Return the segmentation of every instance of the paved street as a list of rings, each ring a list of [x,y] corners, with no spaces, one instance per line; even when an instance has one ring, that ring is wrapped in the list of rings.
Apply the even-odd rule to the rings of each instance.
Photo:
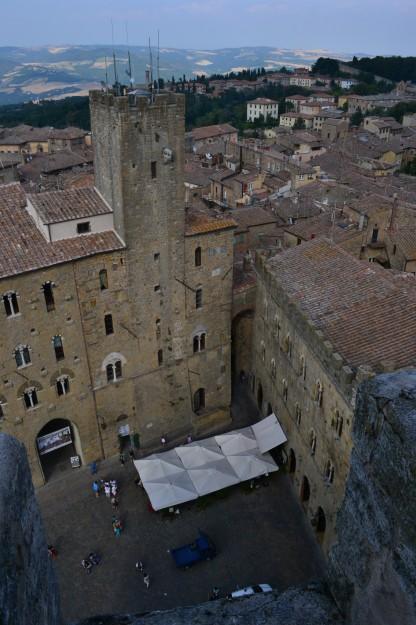
[[[91,489],[92,479],[87,469],[80,469],[48,484],[39,490],[38,494],[49,541],[57,547],[59,554],[54,564],[59,576],[63,613],[67,620],[107,613],[140,612],[205,601],[215,584],[225,593],[239,586],[265,582],[279,589],[307,580],[323,571],[320,557],[300,508],[292,492],[290,480],[285,474],[274,474],[267,487],[250,490],[242,485],[229,489],[221,499],[218,495],[207,501],[201,500],[184,506],[180,515],[149,512],[144,492],[133,483],[136,474],[132,464],[122,468],[116,458],[101,464],[98,478],[116,478],[121,485],[120,500],[120,514],[126,528],[119,539],[113,535],[111,523],[113,512],[109,501],[103,496],[96,500]],[[199,528],[207,532],[217,544],[218,556],[210,562],[203,562],[186,571],[177,570],[168,549],[193,540]],[[92,550],[102,554],[102,562],[89,576],[80,566],[81,560]],[[151,577],[151,586],[148,591],[134,566],[137,559],[142,559]]]

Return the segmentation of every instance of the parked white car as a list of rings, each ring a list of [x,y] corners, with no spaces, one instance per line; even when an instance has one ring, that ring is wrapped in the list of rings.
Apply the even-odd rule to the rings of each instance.
[[[255,585],[236,590],[227,596],[227,598],[231,599],[249,596],[260,593],[265,593],[272,592],[272,587],[268,584],[258,584],[260,585]]]

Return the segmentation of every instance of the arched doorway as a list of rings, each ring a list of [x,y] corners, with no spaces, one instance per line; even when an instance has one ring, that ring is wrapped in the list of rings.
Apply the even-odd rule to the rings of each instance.
[[[310,487],[308,479],[306,476],[303,476],[301,487],[300,495],[301,501],[302,503],[306,503],[309,501],[310,497]]]
[[[323,507],[318,507],[316,515],[316,531],[318,534],[322,534],[325,532],[326,526],[326,519],[325,514],[322,508]]]
[[[232,330],[231,334],[232,340],[231,352],[232,378],[233,382],[238,381],[241,371],[247,375],[251,370],[252,338],[253,328],[254,312],[251,308],[243,311],[236,315],[232,321]]]
[[[289,474],[294,474],[296,470],[296,457],[295,453],[293,449],[290,449],[289,454]]]
[[[79,435],[77,427],[67,419],[53,419],[46,424],[39,432],[35,442],[45,482],[60,476],[64,472],[76,466],[80,466],[83,461]]]
[[[257,396],[257,403],[259,411],[262,412],[263,400],[263,391],[261,382],[258,383]]]

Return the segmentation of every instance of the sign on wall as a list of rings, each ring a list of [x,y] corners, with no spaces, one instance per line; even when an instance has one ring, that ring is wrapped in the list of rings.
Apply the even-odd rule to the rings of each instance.
[[[69,426],[37,438],[37,444],[40,456],[53,451],[61,447],[71,444],[72,442],[71,430]]]

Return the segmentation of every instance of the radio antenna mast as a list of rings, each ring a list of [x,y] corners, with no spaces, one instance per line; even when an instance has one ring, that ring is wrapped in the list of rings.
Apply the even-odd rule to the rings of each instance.
[[[113,20],[111,20],[112,32],[112,38],[113,58],[113,63],[114,73],[115,85],[119,84],[118,83],[117,67],[116,62],[116,58],[114,46],[114,27]]]
[[[154,98],[154,93],[153,72],[153,58],[152,54],[151,41],[149,36],[149,51],[150,71],[150,88],[151,98],[152,102]]]
[[[158,35],[158,39],[157,58],[157,92],[159,95],[160,91],[160,49],[159,34],[159,30],[157,31]]]
[[[126,73],[129,78],[129,82],[131,87],[133,87],[134,82],[132,66],[129,46],[128,29],[128,25],[126,21],[125,23],[126,35],[126,39],[128,51],[128,68],[126,71]]]
[[[106,91],[108,91],[108,69],[107,56],[105,56],[105,79]]]

